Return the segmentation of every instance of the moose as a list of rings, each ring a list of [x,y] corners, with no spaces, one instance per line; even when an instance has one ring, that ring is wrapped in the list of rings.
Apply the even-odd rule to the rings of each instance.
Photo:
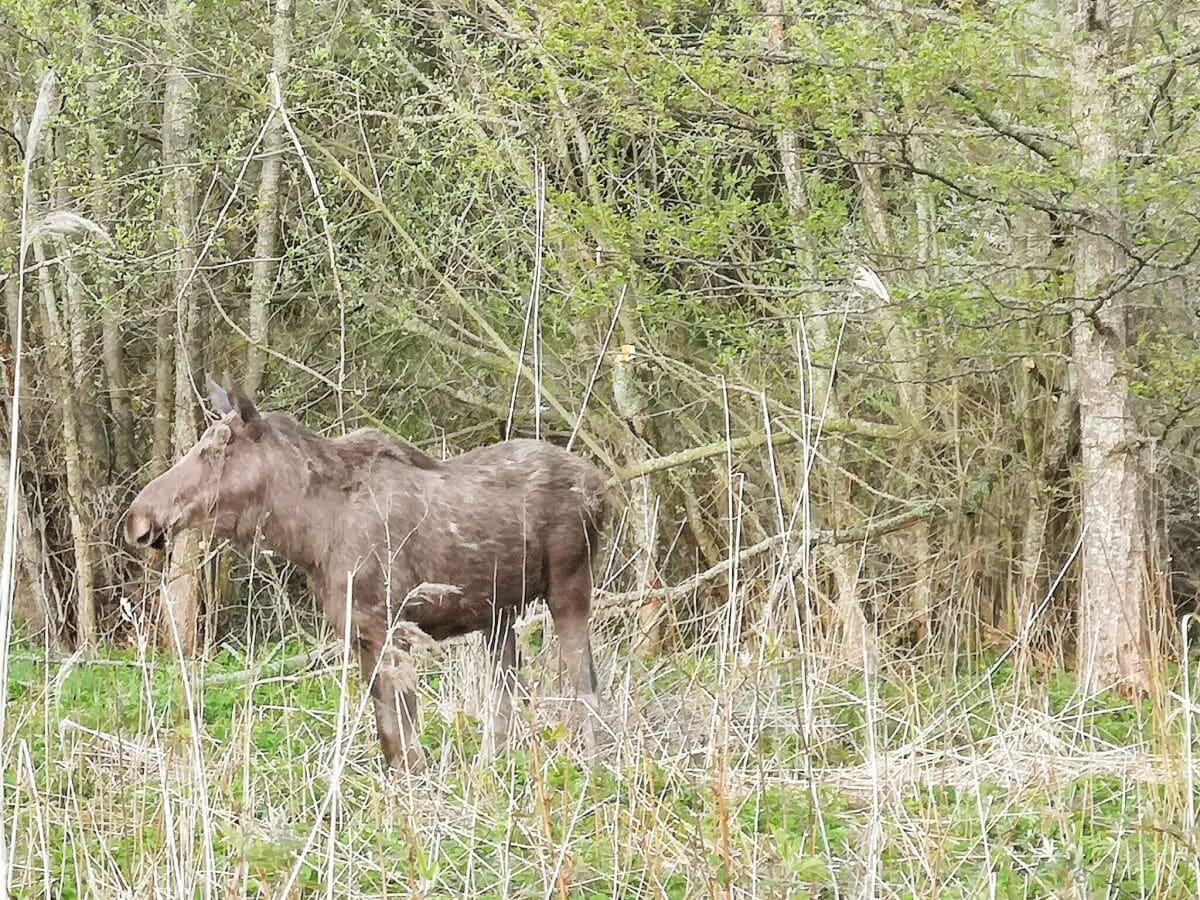
[[[584,748],[594,750],[597,683],[589,637],[593,561],[606,510],[606,481],[593,464],[544,440],[516,439],[481,447],[441,462],[369,428],[331,439],[312,433],[283,412],[259,412],[248,395],[227,376],[224,387],[207,377],[209,396],[218,415],[194,446],[167,471],[146,485],[124,515],[125,539],[135,546],[160,549],[181,530],[201,526],[244,546],[256,540],[306,571],[313,591],[337,635],[350,641],[373,701],[378,735],[386,762],[396,770],[418,772],[425,766],[419,743],[415,676],[410,657],[415,627],[435,641],[482,631],[499,686],[491,719],[492,744],[499,749],[508,741],[517,676],[516,618],[533,600],[545,600],[553,621],[563,662],[573,685]]]

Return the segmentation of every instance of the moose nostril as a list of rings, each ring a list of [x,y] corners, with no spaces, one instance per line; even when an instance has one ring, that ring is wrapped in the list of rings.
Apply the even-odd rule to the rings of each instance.
[[[152,543],[154,530],[148,519],[140,517],[128,517],[125,524],[125,535],[128,542],[140,546],[146,546]]]

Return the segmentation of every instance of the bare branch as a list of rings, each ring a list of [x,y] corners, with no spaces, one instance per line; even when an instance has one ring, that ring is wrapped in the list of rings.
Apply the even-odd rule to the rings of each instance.
[[[1139,74],[1164,66],[1176,66],[1187,65],[1200,60],[1200,42],[1194,42],[1173,53],[1163,54],[1140,61],[1136,63],[1115,69],[1111,76],[1117,80],[1125,80]]]
[[[964,99],[978,118],[999,134],[1015,141],[1048,162],[1055,163],[1055,157],[1051,150],[1030,134],[1028,130],[1016,127],[1006,119],[1011,118],[1006,114],[1000,114],[993,110],[989,110],[962,85],[952,84],[949,88],[950,92]]]
[[[617,469],[610,480],[613,484],[638,478],[642,476],[696,462],[731,451],[735,452],[758,448],[769,443],[774,446],[780,446],[796,442],[801,436],[793,431],[780,431],[769,436],[764,432],[753,433],[728,441],[722,440],[690,448],[661,457],[650,459],[638,465]],[[841,419],[822,422],[819,430],[827,434],[852,435],[893,440],[912,440],[915,436],[912,428],[886,425],[857,419]]]
[[[601,610],[610,610],[634,602],[690,593],[705,584],[726,575],[733,567],[781,546],[786,546],[794,550],[803,544],[806,537],[809,545],[858,543],[885,534],[893,532],[928,518],[937,510],[950,505],[950,501],[938,499],[921,502],[888,517],[874,520],[852,529],[838,530],[814,530],[804,533],[785,532],[771,536],[671,587],[637,590],[614,593],[601,593],[597,608]]]

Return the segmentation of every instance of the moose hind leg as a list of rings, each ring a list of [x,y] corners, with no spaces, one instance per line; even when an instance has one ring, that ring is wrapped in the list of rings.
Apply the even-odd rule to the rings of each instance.
[[[379,740],[387,763],[394,770],[416,773],[424,769],[425,761],[418,739],[418,718],[415,668],[407,649],[389,648],[381,652],[363,652],[364,677],[368,678],[374,707]]]
[[[498,753],[506,747],[510,734],[514,696],[517,684],[516,670],[518,661],[514,613],[510,609],[496,613],[486,641],[495,679],[496,691],[491,719],[491,752]]]
[[[555,575],[552,569],[548,603],[559,641],[561,657],[566,667],[576,695],[576,708],[579,715],[581,736],[586,751],[590,756],[597,750],[594,719],[598,712],[597,681],[589,638],[589,621],[592,585],[590,570],[586,561],[565,575]]]

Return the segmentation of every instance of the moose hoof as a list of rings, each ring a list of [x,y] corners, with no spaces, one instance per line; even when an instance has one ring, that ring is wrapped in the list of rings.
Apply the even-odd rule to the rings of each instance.
[[[480,755],[483,760],[493,760],[501,757],[509,750],[508,734],[492,734],[489,739],[484,741],[480,749]]]
[[[591,716],[587,714],[582,721],[577,723],[575,731],[575,745],[580,759],[585,762],[593,762],[597,760],[600,754],[595,725]]]
[[[397,773],[413,775],[422,773],[426,767],[425,753],[418,747],[407,747],[388,759],[390,767]]]

